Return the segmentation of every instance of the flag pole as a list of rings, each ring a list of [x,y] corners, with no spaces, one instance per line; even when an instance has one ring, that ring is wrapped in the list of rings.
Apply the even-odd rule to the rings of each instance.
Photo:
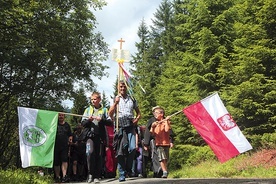
[[[182,112],[182,110],[179,111],[169,116],[171,117],[176,115]]]
[[[118,78],[117,93],[119,96],[120,92],[120,87],[118,86],[120,86],[119,82],[120,84],[121,74],[122,72],[121,71],[122,69],[120,67],[120,63],[123,63],[124,62],[124,58],[121,58],[122,54],[121,56],[122,48],[122,43],[126,41],[121,38],[121,39],[116,41],[120,42],[120,58],[117,59],[118,65]],[[116,132],[118,132],[119,128],[119,106],[118,104],[116,111]]]
[[[89,118],[89,116],[80,115],[71,113],[59,112],[57,113],[61,113],[67,115],[81,117],[85,117]]]
[[[176,115],[182,112],[182,110],[178,111],[167,117],[169,117],[170,120],[171,117]],[[167,118],[164,119],[160,121],[157,121],[160,123],[167,120]]]
[[[119,126],[118,128],[119,120],[119,105],[117,105],[116,112],[116,132],[118,132]],[[120,80],[121,74],[120,76],[121,71],[120,73],[120,67],[118,67],[118,75],[117,90],[117,95],[119,95],[119,86]]]
[[[61,112],[57,112],[60,113],[67,115],[81,117],[85,117],[89,118],[89,116],[82,115],[71,113]],[[177,112],[176,112],[169,116],[170,118],[182,112],[182,110],[181,110]],[[118,131],[118,121],[117,122],[116,124],[116,128]],[[158,121],[161,122],[162,122],[166,120],[165,118],[164,120]],[[116,119],[118,120],[118,119],[118,115],[116,115]],[[117,112],[118,113],[118,109]]]

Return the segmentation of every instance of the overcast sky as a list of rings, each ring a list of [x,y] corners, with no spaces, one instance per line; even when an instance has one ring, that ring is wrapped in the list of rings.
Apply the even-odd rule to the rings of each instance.
[[[136,53],[135,42],[139,42],[139,39],[137,35],[138,28],[143,18],[148,26],[152,23],[151,19],[152,19],[162,0],[106,0],[108,6],[105,6],[100,10],[93,12],[95,15],[98,23],[97,27],[97,31],[102,33],[105,41],[109,46],[109,50],[116,49],[120,49],[120,43],[118,42],[121,38],[126,41],[122,44],[122,49],[127,50],[132,54]],[[109,59],[103,63],[111,68],[105,71],[109,73],[109,77],[105,77],[100,80],[95,77],[93,79],[97,85],[97,90],[102,93],[104,91],[107,97],[111,100],[109,97],[113,94],[114,90],[113,86],[116,80],[118,73],[118,66],[117,62],[113,60],[110,52]],[[73,103],[69,101],[65,101],[66,106],[72,107]],[[124,63],[125,68],[128,69],[128,64]],[[87,92],[87,96],[90,96],[91,92]]]
[[[127,50],[132,54],[133,54],[137,51],[135,47],[135,42],[139,42],[139,39],[137,35],[138,28],[141,23],[142,19],[144,18],[147,25],[150,25],[152,22],[153,15],[156,11],[162,1],[163,0],[105,0],[108,4],[98,11],[94,12],[98,23],[97,27],[97,31],[101,32],[103,36],[105,41],[109,46],[109,50],[116,49],[120,49],[120,43],[118,42],[121,38],[126,41],[122,44],[122,49]],[[97,84],[97,90],[102,93],[104,91],[107,97],[113,94],[114,90],[113,86],[116,80],[116,76],[118,75],[118,66],[117,62],[113,60],[110,52],[109,59],[103,63],[111,68],[105,71],[109,72],[109,77],[105,77],[100,80],[94,77],[93,79]],[[124,62],[124,66],[128,69],[128,64]],[[88,97],[92,92],[88,92]]]

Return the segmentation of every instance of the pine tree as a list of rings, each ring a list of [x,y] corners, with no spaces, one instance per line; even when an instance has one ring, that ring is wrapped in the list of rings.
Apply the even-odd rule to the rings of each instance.
[[[138,29],[138,37],[140,38],[140,42],[135,44],[138,52],[134,54],[131,64],[134,69],[130,71],[132,72],[135,77],[134,78],[136,84],[135,85],[135,97],[139,105],[142,116],[142,120],[139,121],[145,123],[147,120],[151,115],[151,114],[148,109],[151,109],[151,106],[154,100],[154,96],[150,92],[153,88],[152,84],[154,80],[153,79],[153,74],[151,70],[153,68],[148,61],[149,59],[148,53],[150,48],[150,33],[144,19],[143,19]],[[146,94],[141,90],[139,85],[140,85],[145,89],[146,93]]]
[[[104,91],[102,93],[102,98],[101,102],[103,106],[109,109],[110,105],[110,103],[107,96],[106,95]]]
[[[71,109],[71,113],[75,114],[82,115],[85,109],[88,106],[89,102],[89,98],[85,94],[85,92],[83,88],[81,88],[74,94],[73,99],[73,107]],[[82,118],[77,116],[70,116],[70,123],[73,127],[77,125],[77,123],[80,123]]]
[[[152,115],[151,110],[152,107],[158,105],[156,101],[156,94],[153,92],[157,90],[156,86],[159,82],[159,78],[162,73],[164,64],[166,61],[166,52],[169,51],[171,39],[170,40],[171,27],[170,23],[172,14],[172,7],[170,1],[164,0],[159,7],[154,15],[153,24],[149,30],[143,20],[138,30],[138,35],[140,39],[140,42],[136,44],[138,52],[133,58],[133,66],[135,69],[134,73],[136,81],[139,81],[135,88],[137,99],[141,108],[140,109],[142,113],[142,122],[146,122]],[[140,90],[139,83],[145,90],[146,94]]]
[[[157,95],[157,102],[168,109],[168,113],[172,114],[218,90],[219,90],[218,76],[216,75],[219,64],[227,59],[227,52],[231,52],[231,37],[233,33],[233,21],[228,10],[232,6],[231,1],[219,1],[215,2],[209,1],[195,1],[183,2],[177,1],[174,5],[175,11],[173,24],[175,28],[174,38],[179,46],[179,50],[177,49],[170,53],[167,61],[164,66],[165,69],[160,78],[160,83],[157,88],[163,93]],[[204,144],[202,140],[192,127],[185,117],[175,117],[175,122],[173,126],[177,135],[177,142],[199,145]]]
[[[260,134],[267,132],[271,132],[275,123],[275,109],[272,107],[276,105],[275,90],[275,76],[273,77],[273,64],[275,66],[275,62],[270,62],[275,60],[275,45],[273,40],[267,30],[267,27],[263,25],[263,17],[269,16],[267,10],[269,2],[271,6],[274,6],[271,1],[260,1],[256,4],[254,1],[249,0],[236,5],[238,15],[235,26],[237,36],[233,43],[235,48],[230,58],[231,65],[224,63],[221,65],[219,75],[223,76],[221,82],[230,81],[223,89],[223,97],[227,100],[229,109],[233,112],[234,117],[242,128],[247,128],[252,127],[255,131],[249,130],[253,132]],[[262,14],[258,11],[263,9]],[[229,73],[231,70],[231,76]]]

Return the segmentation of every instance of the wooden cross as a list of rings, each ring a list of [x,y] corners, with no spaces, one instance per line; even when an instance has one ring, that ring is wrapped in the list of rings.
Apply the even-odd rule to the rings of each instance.
[[[122,43],[126,41],[121,38],[121,39],[117,41],[120,42],[120,51],[122,48]]]

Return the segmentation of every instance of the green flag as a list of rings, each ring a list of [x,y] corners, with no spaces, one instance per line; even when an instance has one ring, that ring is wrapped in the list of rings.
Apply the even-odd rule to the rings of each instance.
[[[39,166],[51,168],[53,166],[54,150],[55,141],[58,121],[58,112],[42,110],[22,107],[18,107],[19,129],[19,136],[20,152],[23,169],[24,168],[32,166]]]

